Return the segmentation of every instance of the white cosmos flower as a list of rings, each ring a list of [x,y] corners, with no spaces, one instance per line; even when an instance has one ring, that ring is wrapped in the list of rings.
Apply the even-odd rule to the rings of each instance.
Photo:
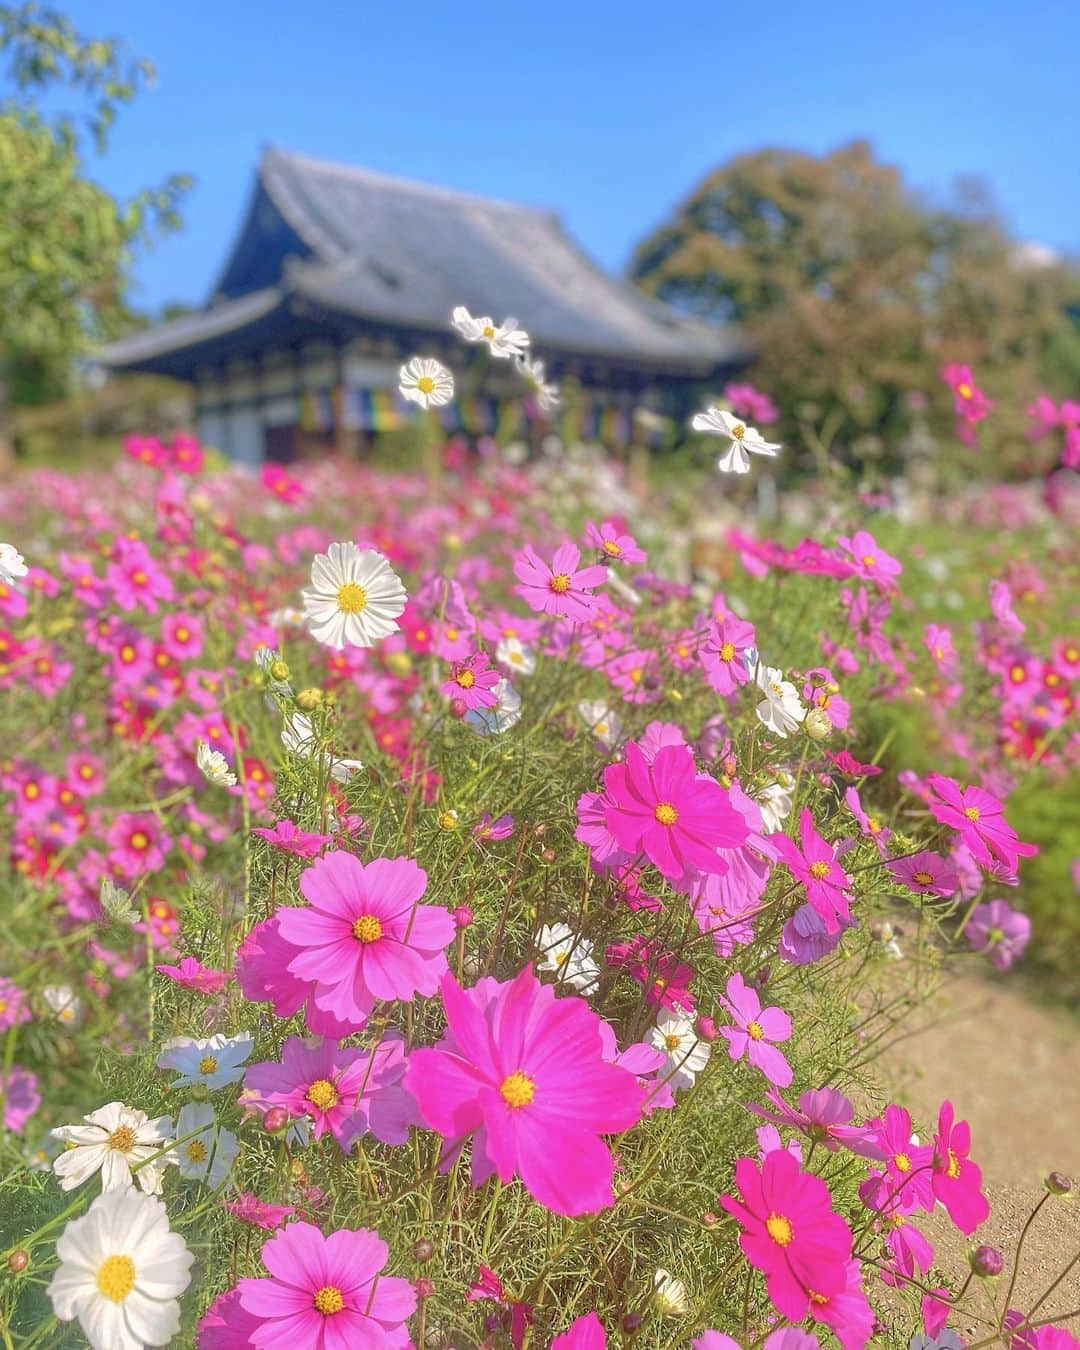
[[[583,993],[593,992],[598,984],[600,969],[593,957],[593,946],[589,941],[576,935],[570,927],[562,922],[541,928],[538,946],[540,954],[538,965],[539,970],[555,973],[558,983],[566,983]]]
[[[718,459],[717,466],[720,472],[742,474],[749,472],[750,462],[747,452],[774,458],[781,447],[778,443],[767,442],[755,428],[751,427],[728,411],[711,406],[703,413],[694,414],[691,424],[694,430],[727,437],[732,441],[729,449]]]
[[[101,1170],[103,1191],[132,1185],[132,1164],[144,1163],[135,1174],[141,1189],[149,1193],[160,1193],[165,1168],[176,1161],[175,1156],[160,1151],[171,1143],[171,1119],[166,1116],[150,1119],[142,1112],[118,1102],[112,1102],[83,1117],[82,1125],[65,1125],[51,1130],[52,1137],[71,1146],[54,1160],[53,1170],[59,1179],[61,1190],[71,1190]],[[152,1163],[144,1161],[160,1153]]]
[[[281,740],[286,750],[306,758],[323,757],[319,750],[314,726],[310,717],[303,712],[294,712],[286,719],[281,732]],[[348,782],[354,772],[363,768],[362,761],[354,758],[336,759],[326,756],[329,761],[329,772],[334,779],[343,784]]]
[[[495,655],[497,663],[508,666],[521,675],[530,675],[535,671],[536,659],[532,650],[515,637],[508,637],[500,640],[496,647]]]
[[[654,1292],[654,1303],[661,1317],[675,1318],[684,1317],[688,1309],[687,1292],[684,1283],[673,1276],[666,1269],[658,1268],[655,1273],[653,1282]]]
[[[361,549],[352,542],[330,543],[327,554],[316,554],[312,563],[310,587],[303,590],[302,597],[309,628],[316,640],[340,651],[346,644],[368,648],[399,629],[396,620],[403,612],[408,598],[403,584],[383,554],[371,549]]]
[[[787,774],[781,774],[777,780],[767,785],[755,795],[755,799],[761,809],[764,833],[774,833],[780,830],[792,809],[794,793],[794,780]]]
[[[243,1066],[251,1053],[252,1043],[251,1033],[245,1031],[233,1037],[217,1034],[205,1039],[175,1037],[165,1042],[156,1062],[158,1069],[177,1070],[180,1076],[170,1084],[173,1088],[200,1083],[209,1089],[216,1089],[237,1081],[243,1077]]]
[[[660,1078],[668,1082],[673,1090],[692,1086],[698,1073],[704,1068],[710,1058],[711,1048],[709,1044],[700,1040],[696,1034],[693,1022],[685,1017],[664,1009],[658,1016],[656,1024],[649,1032],[649,1042],[667,1056],[668,1063]]]
[[[528,357],[522,356],[515,360],[520,373],[531,385],[541,411],[547,412],[554,408],[560,401],[558,385],[546,383],[544,363],[540,360],[530,361]]]
[[[62,1024],[71,1024],[76,1021],[81,1010],[81,1000],[69,986],[47,986],[42,991],[42,996],[45,1002],[55,1016],[56,1020]]]
[[[783,679],[782,670],[759,665],[756,674],[756,682],[766,697],[756,707],[757,718],[773,733],[786,738],[788,734],[796,729],[806,716],[806,709],[794,685]]]
[[[454,381],[452,373],[436,359],[413,356],[399,371],[399,390],[403,397],[425,409],[444,405],[450,402],[454,394]]]
[[[16,580],[27,575],[28,568],[21,554],[11,545],[7,543],[0,543],[0,582],[12,586]]]
[[[207,743],[200,740],[197,744],[196,755],[196,765],[205,779],[214,786],[229,787],[237,784],[237,776],[230,769],[224,754],[211,748]]]
[[[521,697],[510,682],[505,678],[498,681],[493,690],[497,700],[495,706],[470,709],[463,718],[473,731],[483,736],[505,732],[517,724],[521,717]]]
[[[507,318],[498,326],[489,316],[473,317],[465,306],[458,306],[453,310],[452,325],[467,342],[487,342],[492,355],[499,358],[517,357],[523,354],[530,341],[528,333],[516,327],[517,319]]]
[[[609,748],[620,737],[622,730],[621,720],[608,706],[605,701],[580,701],[577,706],[579,715],[599,742]]]
[[[59,1263],[47,1291],[56,1318],[66,1322],[77,1318],[91,1350],[141,1350],[147,1346],[166,1346],[180,1330],[179,1296],[188,1287],[193,1256],[179,1235],[171,1232],[163,1202],[129,1188],[110,1191],[96,1198],[85,1215],[69,1222],[55,1245]]]
[[[203,1181],[213,1188],[218,1187],[227,1177],[238,1152],[237,1136],[225,1128],[217,1126],[214,1109],[208,1103],[188,1103],[181,1109],[177,1121],[176,1133],[178,1141],[176,1151],[180,1175],[185,1179]]]

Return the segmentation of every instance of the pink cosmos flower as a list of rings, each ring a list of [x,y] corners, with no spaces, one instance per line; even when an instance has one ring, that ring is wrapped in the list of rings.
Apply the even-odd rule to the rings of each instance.
[[[604,772],[606,825],[620,847],[632,853],[643,852],[667,878],[678,878],[695,871],[722,872],[728,867],[716,849],[737,847],[745,841],[749,832],[744,818],[732,805],[728,795],[709,775],[697,773],[692,751],[686,746],[664,746],[649,763],[636,742],[627,742],[624,762],[609,765]]]
[[[412,1051],[404,1083],[417,1101],[425,1123],[448,1139],[460,1141],[471,1134],[474,1186],[494,1173],[505,1183],[517,1174],[536,1201],[557,1213],[572,1217],[611,1206],[614,1160],[600,1135],[629,1129],[640,1118],[645,1093],[632,1072],[605,1061],[600,1019],[581,998],[559,997],[526,967],[514,980],[501,983],[488,978],[466,991],[447,973],[440,983],[449,1031],[436,1048]]]
[[[853,779],[878,776],[882,773],[882,769],[879,765],[862,763],[846,750],[835,752],[826,750],[826,755],[833,763],[839,772],[846,777]]]
[[[272,828],[261,827],[253,829],[252,833],[260,837],[279,849],[299,857],[310,858],[316,856],[326,844],[332,840],[333,835],[301,831],[290,819],[282,819]]]
[[[992,964],[999,970],[1006,970],[1024,954],[1031,936],[1031,920],[1027,915],[1011,908],[1005,900],[999,898],[975,906],[964,928],[965,937],[975,950],[986,952]]]
[[[811,1290],[820,1298],[838,1294],[846,1285],[845,1265],[851,1254],[851,1233],[843,1219],[832,1209],[830,1191],[821,1179],[805,1171],[786,1149],[767,1154],[760,1167],[749,1157],[740,1158],[735,1165],[735,1181],[742,1199],[727,1194],[720,1197],[721,1206],[736,1218],[743,1230],[738,1242],[749,1263],[765,1273],[768,1295],[781,1314],[797,1323],[807,1316]]]
[[[2,1104],[3,1127],[14,1134],[20,1134],[27,1121],[37,1110],[42,1101],[36,1075],[14,1063],[6,1073],[0,1067],[0,1100]]]
[[[116,538],[114,560],[107,565],[106,580],[112,592],[113,600],[120,609],[130,612],[140,606],[151,614],[157,613],[160,601],[168,602],[174,598],[174,588],[170,577],[159,568],[141,541],[123,536]]]
[[[850,1258],[843,1266],[844,1283],[839,1290],[827,1294],[810,1289],[809,1312],[813,1320],[823,1323],[831,1329],[844,1350],[863,1350],[869,1341],[875,1322],[875,1316],[863,1290],[859,1261]]]
[[[986,418],[994,404],[976,384],[970,366],[950,362],[942,368],[941,377],[954,394],[954,409],[957,415],[967,423],[975,423]]]
[[[746,418],[755,425],[768,425],[778,420],[779,412],[769,396],[748,383],[729,382],[723,389],[723,398],[734,412]]]
[[[197,1325],[197,1350],[244,1350],[253,1345],[252,1334],[262,1326],[262,1321],[242,1308],[239,1289],[235,1287],[216,1297]]]
[[[966,1121],[954,1122],[953,1104],[946,1100],[940,1108],[938,1130],[934,1137],[932,1185],[934,1194],[946,1209],[955,1225],[966,1234],[971,1234],[989,1215],[990,1205],[981,1192],[982,1176],[980,1168],[968,1157],[970,1149],[970,1129]]]
[[[158,972],[166,976],[187,989],[205,994],[217,994],[232,977],[229,972],[205,967],[194,957],[186,956],[176,965],[159,964],[156,968]]]
[[[717,998],[720,1005],[736,1025],[723,1025],[718,1029],[728,1042],[730,1059],[739,1060],[745,1055],[753,1066],[759,1069],[770,1082],[782,1087],[789,1086],[794,1073],[784,1055],[770,1042],[783,1042],[790,1038],[792,1031],[791,1017],[779,1007],[762,1008],[757,992],[746,985],[741,974],[735,973],[727,982],[726,995]]]
[[[954,673],[958,659],[951,633],[948,629],[934,624],[928,624],[924,631],[924,645],[931,658],[942,673],[948,676]]]
[[[932,1212],[934,1205],[932,1182],[933,1148],[915,1143],[911,1116],[907,1109],[891,1104],[886,1107],[880,1120],[871,1123],[876,1141],[885,1157],[886,1167],[883,1173],[874,1172],[860,1190],[860,1195],[870,1207],[889,1212],[898,1205],[902,1212],[907,1212],[913,1204]]]
[[[382,1274],[390,1254],[386,1244],[374,1231],[341,1229],[326,1237],[312,1224],[294,1221],[263,1245],[261,1258],[270,1278],[242,1279],[237,1285],[243,1310],[261,1321],[251,1337],[253,1346],[313,1350],[405,1350],[410,1343],[406,1320],[416,1308],[417,1296],[410,1281]]]
[[[498,669],[490,666],[486,653],[477,650],[462,661],[453,662],[449,676],[440,687],[440,691],[444,696],[462,704],[465,710],[495,707],[499,699],[494,689],[502,677]]]
[[[816,832],[811,812],[804,807],[800,815],[800,832],[801,848],[784,833],[768,835],[768,841],[796,880],[804,885],[808,902],[823,920],[828,933],[838,933],[842,921],[850,919],[850,898],[848,891],[852,880],[836,860],[838,851]]]
[[[744,658],[745,653],[756,645],[755,627],[750,623],[729,615],[719,622],[710,623],[706,638],[698,652],[709,686],[724,697],[750,681],[750,673]]]
[[[1065,1326],[1045,1326],[1027,1330],[1028,1316],[1016,1310],[1009,1310],[1004,1319],[1004,1327],[1014,1333],[1009,1340],[1009,1350],[1080,1350],[1080,1341]]]
[[[550,1350],[606,1350],[606,1336],[604,1328],[595,1311],[576,1319],[567,1331],[556,1336],[550,1343]]]
[[[495,842],[508,838],[513,834],[515,826],[515,820],[512,814],[506,813],[493,821],[489,812],[484,812],[481,819],[473,829],[473,836],[481,840]]]
[[[534,1312],[531,1304],[510,1298],[498,1274],[481,1263],[476,1279],[468,1286],[465,1295],[466,1302],[491,1301],[499,1305],[500,1313],[496,1318],[507,1331],[513,1350],[521,1350],[526,1334],[534,1321]]]
[[[959,879],[955,865],[949,860],[931,851],[924,850],[906,857],[890,860],[887,865],[889,871],[896,880],[916,893],[946,897],[955,893],[959,886]]]
[[[367,1016],[342,1020],[315,1005],[312,996],[316,986],[291,974],[287,965],[300,951],[280,936],[278,917],[274,916],[259,924],[246,936],[236,954],[235,975],[245,999],[254,1002],[270,1002],[277,1017],[286,1018],[303,1008],[308,1029],[315,1035],[339,1039],[361,1029]]]
[[[606,520],[598,528],[593,521],[587,522],[585,535],[586,541],[589,545],[600,550],[605,560],[627,563],[645,563],[647,559],[645,551],[638,545],[633,536],[620,530],[614,521]]]
[[[982,788],[974,786],[963,788],[953,779],[939,774],[930,774],[925,781],[933,793],[928,802],[931,813],[939,821],[957,831],[961,842],[969,849],[975,860],[985,868],[992,868],[999,862],[1010,876],[1016,873],[1020,857],[1032,856],[1039,851],[1037,845],[1020,841],[1016,833],[1004,818],[1002,802]]]
[[[763,1343],[762,1350],[820,1350],[820,1343],[815,1336],[793,1327],[784,1327],[769,1334]],[[691,1342],[692,1350],[742,1350],[737,1341],[727,1335],[710,1330],[702,1333]]]
[[[109,861],[122,877],[133,877],[144,871],[157,872],[163,867],[166,855],[171,847],[171,840],[164,832],[156,816],[150,812],[140,813],[122,813],[117,815],[106,836],[110,850]]]
[[[295,1213],[294,1207],[268,1204],[252,1192],[243,1192],[237,1196],[235,1200],[226,1201],[223,1206],[228,1212],[241,1221],[264,1230],[272,1231],[280,1227],[284,1220]]]
[[[989,594],[991,613],[1003,633],[1017,638],[1025,632],[1025,623],[1016,615],[1013,605],[1011,590],[1007,583],[995,578],[989,584]]]
[[[0,1031],[4,1031],[15,1025],[29,1021],[32,1016],[25,992],[14,982],[5,978],[0,978]]]
[[[606,566],[594,564],[580,569],[580,551],[571,543],[565,543],[556,550],[551,565],[545,563],[531,546],[527,546],[514,558],[514,572],[520,583],[517,590],[533,610],[551,615],[564,615],[576,622],[586,621],[597,611],[598,602],[591,588],[604,584],[608,576]]]
[[[416,994],[433,995],[447,966],[444,950],[454,937],[454,921],[446,908],[418,903],[427,886],[427,874],[409,858],[377,858],[364,865],[353,854],[337,851],[327,853],[303,873],[299,886],[310,907],[280,907],[276,915],[281,938],[298,950],[286,966],[290,974],[313,983],[313,1004],[342,1021],[362,1023],[379,1000],[411,1000]]]
[[[854,1108],[850,1100],[836,1089],[824,1088],[803,1093],[798,1102],[798,1109],[791,1106],[774,1089],[765,1094],[771,1109],[751,1103],[746,1108],[761,1118],[798,1129],[813,1143],[821,1144],[831,1152],[843,1147],[860,1156],[881,1160],[884,1154],[871,1126],[857,1126],[853,1124]]]
[[[624,971],[645,988],[646,1001],[652,1006],[677,1007],[689,1012],[694,1006],[694,998],[688,986],[694,974],[693,968],[680,960],[656,939],[646,939],[639,935],[627,942],[610,944],[605,951],[605,960],[612,968]]]
[[[355,1140],[369,1130],[385,1143],[402,1143],[407,1137],[409,1123],[415,1119],[410,1100],[399,1085],[405,1071],[404,1043],[389,1035],[370,1049],[339,1048],[332,1040],[313,1045],[298,1037],[289,1037],[283,1045],[281,1062],[268,1061],[250,1065],[244,1075],[245,1086],[257,1092],[262,1103],[284,1107],[291,1116],[308,1115],[313,1121],[316,1140],[329,1131],[346,1152]]]
[[[303,499],[305,492],[303,485],[299,480],[293,477],[279,464],[268,462],[261,467],[260,475],[263,486],[286,505],[295,505]]]
[[[854,575],[876,582],[882,590],[895,589],[896,579],[903,570],[900,562],[882,549],[868,531],[858,531],[852,537],[842,536],[837,539],[842,551],[852,556],[851,568]]]

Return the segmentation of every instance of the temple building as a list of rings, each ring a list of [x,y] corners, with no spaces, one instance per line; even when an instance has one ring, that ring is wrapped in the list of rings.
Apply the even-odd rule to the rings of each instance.
[[[553,213],[333,164],[271,148],[262,157],[248,210],[209,303],[200,311],[116,341],[101,354],[107,368],[169,375],[194,385],[200,438],[242,462],[285,461],[326,448],[356,453],[375,435],[403,427],[417,411],[397,394],[399,366],[413,354],[432,355],[454,370],[458,394],[439,414],[448,431],[535,439],[548,431],[617,445],[650,439],[682,421],[702,389],[713,392],[749,358],[745,342],[737,333],[685,317],[601,270],[572,242]],[[490,360],[450,329],[450,314],[457,304],[498,321],[512,314],[532,337],[532,351],[564,393],[560,407],[545,419],[510,362]]]

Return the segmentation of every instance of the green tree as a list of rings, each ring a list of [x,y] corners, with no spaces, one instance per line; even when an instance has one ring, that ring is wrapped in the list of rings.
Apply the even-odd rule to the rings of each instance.
[[[1080,372],[1080,343],[1061,303],[1068,278],[1063,267],[1023,255],[1003,228],[985,192],[972,183],[959,183],[956,202],[947,208],[927,205],[908,188],[897,168],[877,162],[868,143],[858,140],[823,156],[774,148],[738,156],[708,175],[666,223],[641,242],[632,261],[632,275],[643,288],[697,315],[739,323],[757,340],[759,353],[750,373],[792,418],[809,403],[818,423],[826,422],[849,442],[861,433],[900,431],[927,393],[947,426],[949,401],[936,376],[945,360],[970,361],[1004,406],[1001,381],[1015,397],[1019,412],[1044,378],[1060,384]],[[1005,425],[1004,436],[1026,447],[1019,423]]]
[[[151,63],[133,56],[122,42],[84,37],[61,13],[30,3],[15,7],[0,5],[0,78],[7,93],[0,102],[0,388],[0,464],[10,453],[9,407],[13,383],[22,381],[31,399],[35,390],[61,388],[73,358],[95,341],[116,332],[125,319],[128,272],[134,252],[158,231],[178,226],[177,204],[191,180],[179,174],[124,201],[111,195],[86,175],[86,153],[103,153],[119,108],[131,102],[153,75]],[[61,89],[76,96],[81,112],[50,114],[44,105]]]

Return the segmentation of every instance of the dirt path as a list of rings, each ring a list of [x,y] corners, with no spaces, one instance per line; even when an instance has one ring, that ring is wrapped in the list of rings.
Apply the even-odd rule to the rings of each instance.
[[[941,1011],[951,1013],[943,1023],[904,1042],[896,1050],[900,1088],[896,1098],[929,1124],[943,1098],[951,1097],[959,1116],[971,1122],[975,1157],[982,1167],[993,1213],[976,1237],[997,1246],[1007,1255],[1006,1282],[1019,1235],[1049,1171],[1061,1171],[1073,1178],[1078,1190],[1072,1201],[1047,1200],[1025,1243],[1022,1275],[1012,1300],[1013,1307],[1028,1308],[1080,1249],[1080,1022],[1030,1002],[1006,983],[966,977],[952,986]],[[1080,1309],[1080,1263],[1040,1310],[1040,1317]],[[966,1245],[942,1225],[933,1235],[940,1263],[953,1270],[963,1268]],[[1080,1335],[1079,1318],[1070,1328]]]

